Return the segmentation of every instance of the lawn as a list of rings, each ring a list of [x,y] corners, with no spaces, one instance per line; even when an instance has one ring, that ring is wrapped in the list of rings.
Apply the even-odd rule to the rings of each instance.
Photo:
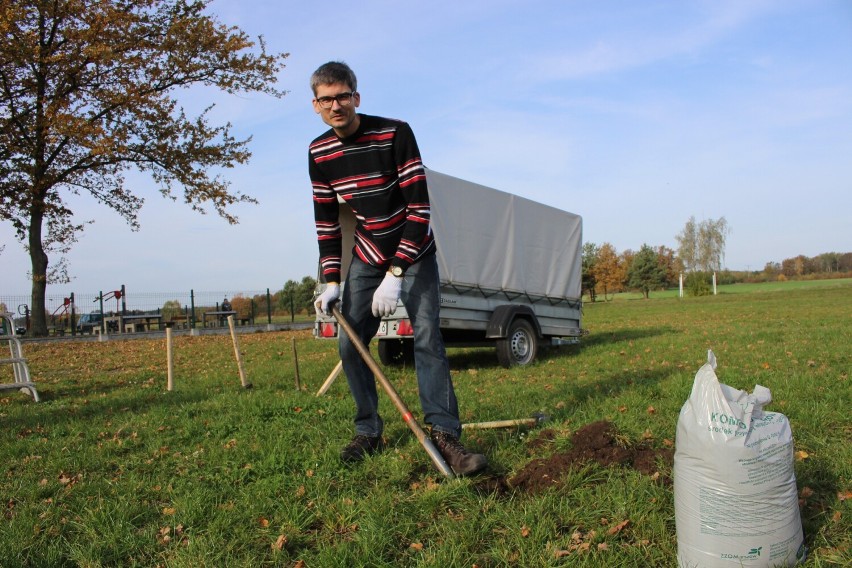
[[[447,481],[434,468],[387,398],[382,399],[389,450],[349,469],[339,464],[338,451],[351,435],[352,405],[342,376],[322,398],[314,395],[337,362],[335,345],[304,332],[266,332],[238,337],[251,390],[242,389],[229,336],[176,337],[174,346],[175,390],[167,392],[165,340],[27,343],[24,350],[43,401],[38,403],[15,391],[0,391],[3,524],[0,547],[2,566],[284,566],[288,567],[417,566],[427,567],[675,566],[677,545],[670,466],[660,461],[657,476],[629,468],[582,464],[566,469],[552,488],[530,492],[511,483],[533,460],[571,449],[573,433],[600,419],[612,422],[624,447],[672,449],[679,411],[710,348],[716,353],[720,381],[750,391],[758,383],[771,389],[774,401],[766,408],[788,416],[796,443],[796,475],[808,555],[805,567],[852,566],[852,436],[850,370],[852,286],[846,285],[786,287],[679,300],[673,297],[586,304],[583,323],[590,331],[582,345],[546,351],[533,366],[505,370],[488,348],[449,351],[464,422],[522,418],[543,411],[550,419],[539,427],[470,431],[464,441],[491,459],[485,476]],[[411,410],[418,410],[415,378],[410,367],[386,370]],[[296,390],[295,337],[301,389]]]

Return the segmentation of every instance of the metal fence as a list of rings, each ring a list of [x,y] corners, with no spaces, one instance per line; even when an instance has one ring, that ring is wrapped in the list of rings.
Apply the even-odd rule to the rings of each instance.
[[[274,293],[267,290],[241,290],[165,292],[135,292],[122,286],[119,290],[79,293],[47,294],[45,305],[49,334],[90,333],[100,331],[124,332],[127,324],[149,329],[169,327],[196,327],[221,324],[227,315],[232,314],[239,324],[271,324],[273,320],[290,319],[300,311],[300,306],[293,306],[293,297],[284,297],[281,291]],[[0,294],[0,312],[11,312],[18,330],[30,329],[31,296]]]

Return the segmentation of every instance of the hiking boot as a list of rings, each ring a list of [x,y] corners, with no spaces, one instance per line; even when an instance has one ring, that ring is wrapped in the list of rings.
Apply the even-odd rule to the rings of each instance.
[[[432,429],[430,437],[432,441],[438,450],[455,474],[460,476],[469,475],[478,472],[486,467],[487,463],[487,458],[483,455],[470,452],[462,445],[458,438],[449,433],[433,430]]]
[[[370,436],[358,434],[351,440],[349,444],[342,449],[340,455],[341,461],[348,464],[352,464],[362,461],[365,457],[379,452],[385,447],[381,436]]]

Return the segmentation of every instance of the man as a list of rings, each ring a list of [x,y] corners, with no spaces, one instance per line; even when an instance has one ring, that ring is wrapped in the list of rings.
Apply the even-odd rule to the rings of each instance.
[[[447,358],[439,327],[440,294],[435,244],[430,228],[430,205],[423,165],[413,132],[405,122],[357,113],[360,101],[355,74],[344,62],[329,62],[316,69],[311,78],[314,110],[331,129],[309,144],[309,172],[312,183],[315,217],[323,279],[328,286],[316,301],[317,312],[329,313],[330,305],[340,297],[342,234],[339,222],[338,196],[351,206],[356,218],[354,253],[343,291],[341,311],[366,346],[377,331],[382,317],[392,314],[401,298],[414,327],[414,355],[420,400],[425,422],[431,425],[431,440],[457,475],[473,474],[488,465],[484,455],[468,452],[460,442],[461,425]],[[340,452],[344,463],[355,463],[383,449],[383,422],[378,412],[378,398],[375,378],[345,333],[339,336],[340,357],[356,407],[354,439]]]

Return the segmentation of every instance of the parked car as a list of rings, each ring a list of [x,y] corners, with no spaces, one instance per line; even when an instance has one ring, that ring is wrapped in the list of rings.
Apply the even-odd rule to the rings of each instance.
[[[94,328],[100,328],[103,320],[103,315],[99,312],[92,312],[87,314],[82,315],[77,323],[77,331],[81,333],[93,333]]]

